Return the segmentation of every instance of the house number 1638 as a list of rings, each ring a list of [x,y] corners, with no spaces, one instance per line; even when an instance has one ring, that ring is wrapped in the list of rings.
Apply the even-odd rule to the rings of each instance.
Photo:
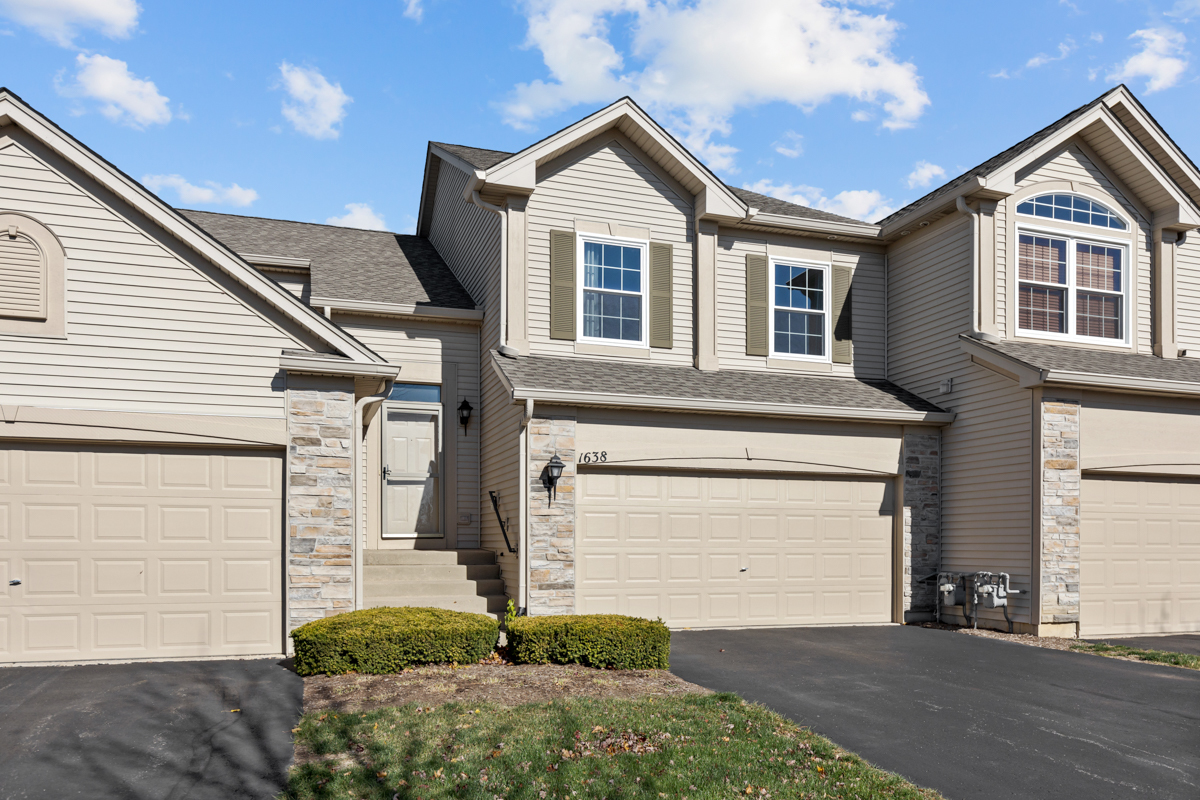
[[[580,459],[580,463],[586,464],[593,463],[603,463],[607,461],[607,451],[600,451],[598,452],[586,452],[581,454]]]

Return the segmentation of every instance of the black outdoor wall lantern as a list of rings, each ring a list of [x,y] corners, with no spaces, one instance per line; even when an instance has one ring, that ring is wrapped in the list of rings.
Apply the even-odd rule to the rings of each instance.
[[[556,487],[558,482],[561,477],[565,464],[556,453],[547,464],[543,482],[549,493],[550,501],[553,502],[556,497]]]
[[[459,423],[464,429],[464,434],[468,426],[473,408],[465,397],[457,408]]]

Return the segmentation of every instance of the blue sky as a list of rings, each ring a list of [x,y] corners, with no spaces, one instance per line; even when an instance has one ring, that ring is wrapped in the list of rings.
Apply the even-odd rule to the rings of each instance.
[[[1193,53],[1200,45],[1200,0],[1102,2],[1046,0],[992,4],[928,0],[844,3],[815,0],[540,0],[494,3],[453,0],[376,0],[356,3],[272,2],[137,3],[133,0],[0,0],[0,81],[96,151],[179,207],[412,231],[428,139],[516,151],[628,92],[731,184],[872,221],[1016,142],[1120,81],[1127,83],[1188,154],[1200,158],[1200,99]]]

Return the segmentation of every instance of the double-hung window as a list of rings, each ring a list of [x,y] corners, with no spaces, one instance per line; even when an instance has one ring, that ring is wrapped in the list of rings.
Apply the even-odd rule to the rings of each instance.
[[[1128,269],[1125,246],[1117,242],[1095,239],[1083,233],[1058,233],[1051,230],[1033,230],[1022,225],[1018,232],[1018,327],[1021,332],[1042,336],[1123,342],[1127,340]],[[1112,229],[1124,229],[1126,224],[1119,217],[1093,201],[1066,195],[1048,195],[1026,201],[1018,206],[1018,213],[1043,216]]]
[[[580,239],[582,270],[579,339],[621,345],[646,346],[645,288],[646,243],[587,236]]]
[[[824,266],[773,261],[771,265],[771,338],[773,355],[811,360],[829,361],[829,320],[830,292],[829,269]]]

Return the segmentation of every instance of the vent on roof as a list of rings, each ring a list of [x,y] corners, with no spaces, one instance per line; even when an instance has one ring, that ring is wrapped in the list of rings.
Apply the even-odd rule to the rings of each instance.
[[[0,316],[25,319],[45,319],[47,315],[46,308],[46,260],[35,242],[19,232],[16,226],[9,226],[6,232],[0,232]]]

